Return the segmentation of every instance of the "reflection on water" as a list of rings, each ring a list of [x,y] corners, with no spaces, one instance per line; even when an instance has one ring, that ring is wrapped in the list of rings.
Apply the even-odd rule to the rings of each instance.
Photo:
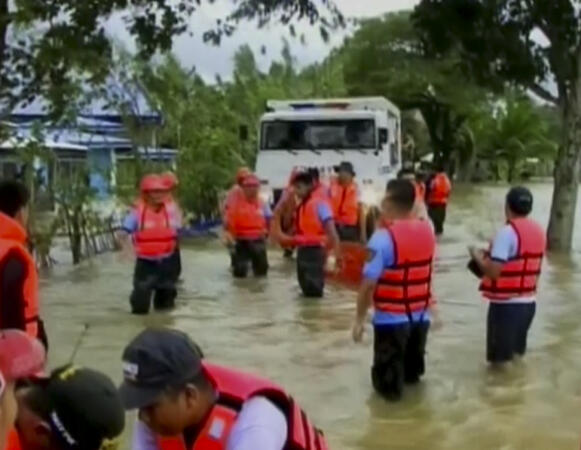
[[[171,325],[191,333],[212,360],[261,373],[282,384],[299,399],[316,423],[326,431],[333,449],[459,449],[546,450],[578,448],[581,425],[581,294],[581,282],[579,250],[571,257],[551,257],[546,261],[541,283],[538,312],[530,336],[530,349],[526,359],[502,374],[488,371],[484,359],[486,305],[478,298],[476,281],[465,269],[467,244],[484,243],[502,223],[505,187],[469,187],[455,193],[449,213],[444,237],[440,240],[435,288],[445,326],[432,333],[428,348],[427,373],[423,383],[407,391],[401,404],[388,404],[373,393],[369,376],[372,337],[368,335],[362,346],[351,343],[349,330],[353,314],[355,293],[331,285],[322,301],[302,300],[295,281],[293,264],[282,260],[277,251],[271,252],[271,272],[267,280],[233,281],[227,271],[228,257],[217,243],[183,249],[184,278],[177,310],[169,315],[154,314],[145,318],[128,315],[128,299],[133,268],[109,255],[78,269],[59,268],[43,285],[44,312],[52,341],[51,360],[53,366],[67,361],[85,322],[91,326],[75,362],[102,369],[119,381],[121,347],[145,325]],[[550,204],[551,186],[533,185],[536,218],[546,224]],[[575,240],[579,249],[581,223],[579,219]]]

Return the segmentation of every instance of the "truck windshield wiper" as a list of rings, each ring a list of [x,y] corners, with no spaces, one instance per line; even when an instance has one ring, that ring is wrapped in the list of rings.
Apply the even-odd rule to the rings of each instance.
[[[366,156],[367,152],[366,151],[360,148],[356,148],[355,150],[362,154],[365,154]]]
[[[315,149],[314,145],[310,144],[309,144],[307,148],[312,152],[320,156],[322,154],[319,150]]]
[[[292,154],[293,155],[298,155],[298,152],[289,148],[288,148],[284,149],[284,150]]]
[[[333,151],[342,155],[344,154],[344,151],[340,149],[336,148],[333,148]]]

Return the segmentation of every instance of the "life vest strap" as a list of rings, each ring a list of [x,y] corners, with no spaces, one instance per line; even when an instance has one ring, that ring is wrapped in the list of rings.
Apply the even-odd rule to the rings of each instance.
[[[428,266],[432,264],[432,258],[429,259],[428,259],[417,261],[408,261],[400,263],[399,263],[394,267],[388,269],[389,272],[391,272],[408,268],[414,268],[424,266]]]
[[[424,302],[429,302],[432,296],[429,294],[418,296],[408,298],[404,298],[400,300],[390,299],[376,298],[375,301],[376,304],[389,304],[400,305],[417,303]]]
[[[378,280],[377,284],[381,285],[390,286],[398,286],[400,287],[416,285],[427,284],[431,282],[431,277],[429,276],[421,279],[409,280],[400,279],[402,280],[394,280],[382,279]]]

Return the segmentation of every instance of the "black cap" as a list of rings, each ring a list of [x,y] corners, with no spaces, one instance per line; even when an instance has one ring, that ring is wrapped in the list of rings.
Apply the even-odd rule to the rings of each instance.
[[[296,174],[293,180],[293,184],[298,184],[300,183],[309,184],[313,183],[313,175],[311,171],[310,170],[306,170],[296,173]]]
[[[347,172],[354,176],[356,175],[352,162],[344,161],[339,164],[339,165],[334,167],[335,172]]]
[[[120,437],[125,425],[125,412],[119,395],[115,385],[106,375],[93,370],[69,365],[53,371],[49,379],[35,381],[45,390],[49,400],[51,411],[48,418],[52,431],[59,440],[63,449],[72,450],[99,450],[103,448],[114,449],[118,447]]]
[[[528,188],[520,186],[518,186],[510,189],[506,197],[506,202],[511,211],[516,214],[524,216],[529,214],[532,210],[533,204],[533,198],[532,194]]]
[[[129,410],[147,407],[156,401],[163,392],[172,387],[179,387],[200,373],[202,369],[202,351],[188,336],[180,331],[160,328],[151,328],[140,333],[125,349],[123,353],[123,368],[124,380],[119,390],[125,409]]]

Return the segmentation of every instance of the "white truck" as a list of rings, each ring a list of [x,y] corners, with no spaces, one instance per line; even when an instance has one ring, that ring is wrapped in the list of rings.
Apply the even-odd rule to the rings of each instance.
[[[317,167],[324,181],[334,173],[334,167],[343,161],[350,161],[354,166],[364,202],[369,205],[378,203],[388,181],[395,177],[401,166],[401,118],[399,109],[384,97],[364,97],[360,98],[279,101],[272,100],[267,102],[267,112],[261,117],[259,133],[259,147],[255,171],[262,184],[261,196],[274,204],[288,182],[291,171],[295,168]]]

